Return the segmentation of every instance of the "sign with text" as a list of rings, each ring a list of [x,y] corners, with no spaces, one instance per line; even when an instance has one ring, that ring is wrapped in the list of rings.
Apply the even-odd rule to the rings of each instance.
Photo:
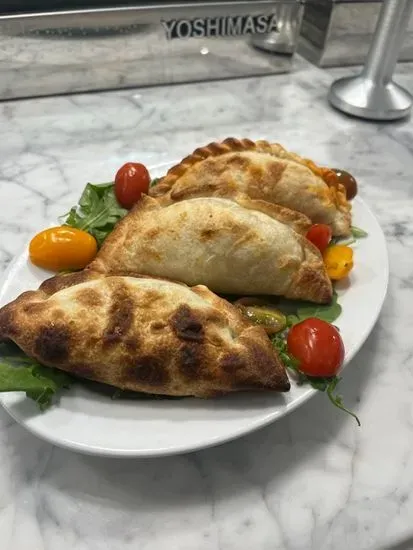
[[[259,34],[264,34],[277,31],[277,22],[275,14],[262,14],[258,15],[249,15],[229,16],[206,18],[184,19],[163,20],[161,21],[166,33],[167,40],[178,39],[199,38],[226,37]]]

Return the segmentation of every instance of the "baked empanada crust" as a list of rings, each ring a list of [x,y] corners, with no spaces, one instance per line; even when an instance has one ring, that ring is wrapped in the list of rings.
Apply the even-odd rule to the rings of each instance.
[[[160,200],[144,196],[134,208],[116,227],[106,240],[90,268],[101,272],[112,273],[131,271],[178,280],[190,285],[204,284],[214,292],[245,295],[253,294],[281,295],[288,298],[308,300],[319,303],[328,303],[332,297],[332,287],[321,256],[317,248],[280,219],[288,222],[289,211],[264,202],[241,197],[238,201],[215,197],[202,197],[171,203],[168,198]]]
[[[59,368],[74,375],[107,384],[125,390],[163,395],[209,397],[238,391],[253,390],[288,391],[290,385],[284,368],[263,329],[250,324],[234,306],[215,295],[203,286],[190,288],[180,283],[153,278],[134,276],[110,276],[88,270],[73,274],[57,276],[44,282],[37,291],[25,292],[14,301],[0,309],[0,339],[13,341],[29,356],[47,366]]]
[[[248,196],[252,199],[259,199],[280,205],[302,213],[309,217],[313,223],[324,223],[330,225],[335,236],[349,236],[351,221],[351,205],[346,199],[345,189],[338,181],[333,171],[318,167],[312,162],[286,150],[280,145],[261,140],[256,142],[246,139],[229,138],[221,143],[212,143],[196,150],[168,172],[149,192],[151,196],[158,197],[166,195],[172,200],[177,201],[196,196],[207,196],[230,197],[240,193]]]

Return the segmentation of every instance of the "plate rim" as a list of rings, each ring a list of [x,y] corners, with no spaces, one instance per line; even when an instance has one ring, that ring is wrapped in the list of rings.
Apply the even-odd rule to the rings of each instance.
[[[53,445],[70,451],[92,456],[98,456],[114,458],[135,458],[156,457],[178,455],[205,449],[226,443],[265,427],[289,414],[301,406],[318,393],[316,389],[309,387],[307,391],[293,401],[286,404],[285,408],[267,413],[265,417],[247,423],[243,426],[226,435],[209,436],[208,441],[180,445],[176,447],[169,446],[155,449],[112,449],[54,438],[36,427],[29,424],[17,415],[13,411],[4,401],[3,396],[8,394],[0,394],[0,404],[15,421],[33,435]],[[375,214],[362,198],[358,195],[355,199],[360,205],[372,218],[377,227],[377,234],[382,242],[383,250],[385,254],[385,263],[382,274],[382,292],[375,304],[375,308],[370,323],[365,326],[361,334],[359,346],[354,348],[346,355],[342,370],[344,370],[363,346],[377,322],[383,307],[388,290],[390,273],[388,247],[384,232]],[[0,300],[3,296],[8,279],[12,276],[13,272],[18,270],[23,259],[27,252],[27,243],[21,251],[12,260],[0,278]],[[163,163],[163,165],[170,165],[170,163]]]

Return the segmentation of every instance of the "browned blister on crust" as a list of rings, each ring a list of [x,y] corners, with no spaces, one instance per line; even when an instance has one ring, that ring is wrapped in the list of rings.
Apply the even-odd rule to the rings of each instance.
[[[319,167],[312,162],[286,150],[280,144],[273,144],[263,140],[255,142],[248,139],[229,138],[220,143],[212,143],[196,150],[179,164],[170,169],[167,174],[150,191],[150,195],[155,197],[168,196],[170,200],[178,201],[197,196],[207,196],[230,197],[240,193],[249,197],[277,204],[304,214],[314,223],[324,223],[330,225],[335,236],[349,236],[351,221],[351,205],[346,199],[345,189],[338,181],[333,171]]]
[[[106,273],[133,272],[179,280],[189,285],[204,284],[214,292],[247,295],[255,294],[278,295],[321,303],[328,303],[332,297],[332,287],[319,251],[296,230],[308,227],[309,221],[302,215],[290,216],[290,210],[261,201],[240,196],[237,200],[217,197],[200,197],[172,203],[168,198],[156,199],[145,196],[127,216],[119,223],[103,245],[89,269]]]
[[[47,366],[59,368],[74,375],[114,386],[121,389],[162,395],[207,397],[245,390],[288,391],[290,386],[285,370],[263,329],[250,325],[236,308],[202,286],[190,288],[180,283],[148,277],[111,276],[89,271],[57,276],[44,282],[37,291],[25,292],[14,301],[0,309],[0,339],[11,339],[29,356]]]

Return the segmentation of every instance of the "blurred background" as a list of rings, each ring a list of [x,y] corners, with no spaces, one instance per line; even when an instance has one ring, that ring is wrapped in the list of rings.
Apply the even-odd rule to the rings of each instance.
[[[0,98],[5,99],[128,87],[273,74],[292,71],[294,58],[299,54],[320,68],[362,64],[366,57],[382,4],[376,0],[296,0],[199,2],[132,1],[88,0],[5,0],[0,6]],[[413,24],[410,20],[398,57],[406,61],[413,60]],[[179,30],[172,39],[168,39],[167,24]],[[197,33],[194,24],[199,25]]]

